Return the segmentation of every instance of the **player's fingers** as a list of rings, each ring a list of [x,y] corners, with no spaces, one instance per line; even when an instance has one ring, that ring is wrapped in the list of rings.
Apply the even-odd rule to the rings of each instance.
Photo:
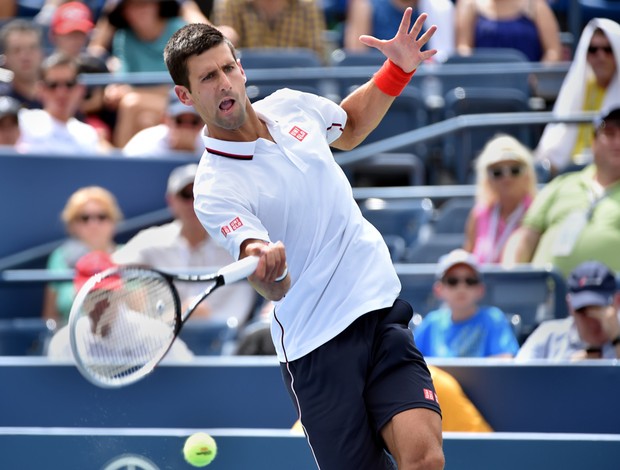
[[[409,34],[415,39],[418,35],[422,29],[423,25],[426,20],[428,16],[426,13],[422,13],[416,20]],[[408,7],[403,16],[399,30],[399,34],[402,30],[404,23],[406,29],[404,31],[405,34],[409,31],[408,28],[410,24],[411,20],[412,11],[411,7]]]

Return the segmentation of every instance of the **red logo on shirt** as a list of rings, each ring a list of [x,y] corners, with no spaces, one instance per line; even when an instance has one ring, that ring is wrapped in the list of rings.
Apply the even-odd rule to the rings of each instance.
[[[428,389],[424,388],[426,389],[423,389],[425,399],[438,402],[437,396],[436,395],[432,390]]]
[[[231,221],[230,224],[230,228],[234,231],[238,229],[244,225],[239,217],[237,217]]]
[[[294,126],[289,132],[290,136],[291,135],[300,141],[303,141],[306,136],[307,136],[307,132],[303,130],[296,126]]]
[[[224,226],[221,228],[221,232],[224,237],[227,237],[228,234],[238,229],[243,226],[243,223],[239,217],[237,217],[231,221],[228,225]]]

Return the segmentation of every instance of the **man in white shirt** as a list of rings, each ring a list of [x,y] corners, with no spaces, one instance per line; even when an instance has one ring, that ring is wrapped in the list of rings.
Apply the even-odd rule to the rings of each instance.
[[[113,259],[116,264],[140,264],[163,270],[198,270],[214,272],[221,267],[230,264],[233,260],[229,253],[215,242],[207,233],[196,216],[193,207],[193,184],[198,164],[187,164],[174,169],[169,176],[166,193],[166,200],[174,219],[171,223],[145,229],[137,234],[113,254]],[[200,304],[191,316],[190,321],[200,318],[221,319],[235,318],[240,326],[249,318],[257,298],[255,291],[248,282],[244,281],[221,287]],[[193,282],[175,282],[184,309],[190,301],[205,289],[206,284]]]
[[[29,152],[43,154],[59,154],[74,155],[102,153],[104,151],[98,133],[92,126],[80,121],[75,117],[85,93],[85,85],[78,83],[78,66],[74,59],[61,53],[55,53],[44,60],[41,69],[41,76],[39,82],[40,97],[43,104],[43,109],[22,110],[19,116],[23,147]]]
[[[329,145],[346,151],[360,144],[376,127],[396,97],[405,89],[418,65],[438,53],[433,49],[421,51],[437,29],[434,25],[421,35],[427,14],[420,15],[411,29],[412,9],[407,8],[395,38],[384,41],[365,35],[359,40],[380,50],[388,59],[370,81],[355,90],[339,105],[325,98],[284,88],[260,101],[251,104],[245,89],[245,73],[232,45],[213,26],[188,24],[171,36],[163,55],[181,101],[196,108],[205,123],[204,138],[205,148],[195,180],[195,212],[211,236],[237,259],[253,255],[260,258],[256,271],[248,279],[259,293],[274,303],[271,331],[284,379],[318,466],[323,470],[362,469],[386,470],[395,468],[389,452],[401,470],[438,470],[444,468],[440,409],[429,371],[407,326],[414,312],[409,304],[398,298],[401,286],[382,235],[362,216],[347,178],[334,159]]]
[[[135,134],[123,148],[123,154],[132,157],[167,157],[177,153],[189,154],[199,156],[204,149],[200,132],[204,124],[192,106],[187,106],[180,102],[173,89],[171,89],[167,111],[162,124],[144,129]]]

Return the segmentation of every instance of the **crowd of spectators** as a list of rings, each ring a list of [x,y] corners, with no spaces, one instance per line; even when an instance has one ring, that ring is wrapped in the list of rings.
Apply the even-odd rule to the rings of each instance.
[[[365,33],[385,40],[394,35],[406,6],[429,13],[429,23],[440,26],[429,46],[440,51],[433,60],[441,63],[454,54],[471,56],[477,48],[500,47],[518,49],[532,62],[554,63],[563,60],[559,21],[546,0],[483,1],[479,0],[352,0],[321,4],[313,0],[217,0],[208,12],[191,0],[136,0],[76,1],[48,0],[30,11],[18,2],[4,2],[0,8],[0,52],[0,144],[21,153],[99,155],[117,153],[130,157],[153,158],[177,155],[200,158],[202,121],[194,109],[181,103],[168,84],[123,83],[122,74],[164,72],[163,49],[170,36],[185,23],[214,21],[237,48],[296,47],[311,49],[326,63],[331,55],[327,32],[336,33],[336,46],[352,53],[368,49],[358,38]],[[544,347],[571,351],[571,357],[616,356],[618,329],[613,317],[589,308],[618,307],[610,278],[620,270],[618,190],[620,151],[620,25],[609,19],[596,18],[588,22],[577,40],[573,60],[555,101],[549,108],[559,117],[580,111],[596,112],[594,123],[547,125],[533,150],[509,135],[499,134],[488,142],[476,162],[476,202],[467,221],[463,249],[452,253],[452,261],[444,260],[433,291],[448,306],[429,314],[415,332],[419,347],[430,356],[494,356],[541,357]],[[163,268],[220,265],[231,261],[214,247],[192,212],[194,166],[190,164],[171,174],[165,197],[175,221],[145,230],[119,249],[114,240],[114,230],[122,215],[113,195],[104,188],[84,187],[71,196],[62,214],[69,238],[49,257],[49,270],[73,268],[81,256],[91,251],[105,251],[118,263],[140,263]],[[502,312],[477,305],[485,290],[479,265],[500,263],[507,269],[524,262],[533,266],[553,265],[568,281],[571,318],[565,321],[566,335],[542,337],[552,326],[542,326],[522,352]],[[75,291],[72,282],[47,285],[42,316],[65,324]],[[593,269],[605,270],[607,304],[575,302],[581,288],[573,277],[588,277]],[[246,285],[240,285],[235,315],[242,323],[250,317],[255,298]],[[553,179],[537,192],[536,164],[550,164]],[[79,78],[86,73],[110,74],[110,84],[85,86]],[[578,334],[597,321],[613,332],[601,339]],[[226,308],[204,304],[204,317],[228,315]],[[607,265],[583,268],[582,263],[594,261]],[[570,339],[573,350],[556,345]],[[193,292],[187,292],[182,299],[185,303]],[[567,172],[576,164],[580,172]],[[475,336],[479,343],[467,342]]]

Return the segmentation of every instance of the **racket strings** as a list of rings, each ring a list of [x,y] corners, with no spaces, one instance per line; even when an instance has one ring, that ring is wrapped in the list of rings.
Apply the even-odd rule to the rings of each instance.
[[[126,270],[121,269],[93,284],[79,307],[79,319],[75,329],[76,345],[81,365],[97,382],[111,386],[133,381],[136,377],[148,373],[165,354],[174,339],[177,320],[177,300],[167,280],[156,272],[132,268]],[[118,281],[113,286],[109,282],[112,276]]]

